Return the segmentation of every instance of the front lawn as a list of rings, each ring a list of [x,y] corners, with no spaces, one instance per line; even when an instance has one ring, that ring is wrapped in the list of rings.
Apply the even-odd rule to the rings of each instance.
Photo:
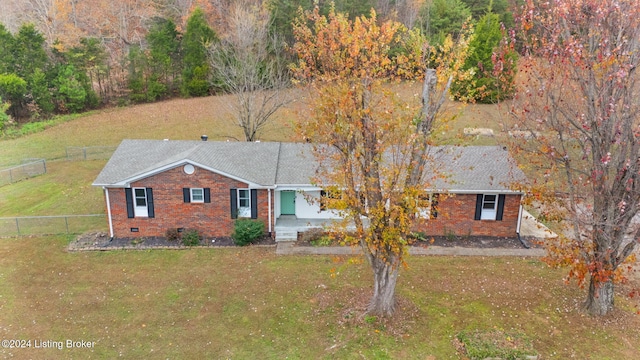
[[[604,321],[582,315],[577,309],[583,292],[562,283],[562,272],[550,269],[536,259],[496,258],[410,257],[407,269],[401,270],[398,288],[400,310],[398,319],[388,323],[361,313],[370,293],[371,273],[362,259],[325,256],[275,256],[273,248],[249,248],[92,252],[68,253],[66,237],[0,239],[0,335],[5,339],[80,341],[96,342],[93,349],[1,349],[2,355],[23,358],[268,358],[279,359],[356,358],[379,359],[458,359],[454,340],[461,331],[500,331],[525,335],[542,358],[634,359],[640,351],[640,318],[624,297],[617,299],[618,310]]]

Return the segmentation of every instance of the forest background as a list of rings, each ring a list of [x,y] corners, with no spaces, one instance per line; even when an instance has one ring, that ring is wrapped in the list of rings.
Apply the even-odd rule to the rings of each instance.
[[[477,31],[486,38],[476,41],[482,44],[476,51],[477,55],[469,66],[478,66],[484,60],[486,68],[478,69],[479,76],[490,74],[492,68],[490,57],[514,22],[512,15],[518,0],[338,0],[334,1],[312,0],[246,0],[241,2],[229,0],[124,0],[120,1],[92,0],[0,0],[0,134],[7,134],[7,130],[28,122],[42,121],[58,114],[76,113],[107,106],[125,106],[133,103],[152,102],[178,97],[193,97],[228,93],[233,90],[220,79],[224,76],[215,70],[219,68],[210,50],[223,43],[232,30],[237,32],[237,24],[230,24],[239,2],[246,13],[258,14],[255,19],[265,25],[273,41],[269,43],[269,63],[277,56],[282,63],[290,63],[294,54],[290,50],[294,42],[292,23],[302,10],[311,10],[316,4],[324,14],[334,5],[336,11],[348,13],[351,18],[369,14],[374,8],[380,21],[392,19],[415,31],[420,31],[433,45],[442,42],[448,34],[456,36],[465,22],[485,28]],[[495,96],[478,96],[479,101],[492,102],[500,98]],[[479,87],[486,82],[478,81]],[[264,64],[256,63],[258,69]]]

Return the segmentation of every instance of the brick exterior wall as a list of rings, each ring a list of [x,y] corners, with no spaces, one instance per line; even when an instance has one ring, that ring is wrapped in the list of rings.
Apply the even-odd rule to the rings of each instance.
[[[516,236],[520,201],[522,196],[518,194],[506,194],[505,199],[503,217],[502,221],[490,220],[474,220],[477,196],[476,194],[451,194],[449,195],[441,195],[438,206],[438,217],[424,222],[417,226],[416,230],[421,231],[428,235],[440,236],[452,233],[461,236],[467,235],[501,237],[512,237]]]
[[[121,188],[113,189],[108,189],[111,209],[114,237],[136,237],[164,236],[168,229],[176,228],[197,229],[203,236],[210,237],[230,236],[233,230],[234,219],[231,218],[230,199],[230,188],[248,188],[245,183],[196,167],[194,173],[189,175],[183,172],[183,166],[175,168],[133,183],[132,187],[141,187],[152,188],[155,217],[151,218],[138,217],[128,218],[126,205],[125,190]],[[210,188],[211,203],[185,203],[183,197],[183,188]],[[258,205],[258,219],[265,222],[265,231],[268,231],[268,194],[266,189],[257,189]],[[131,232],[130,228],[138,228],[139,232]]]

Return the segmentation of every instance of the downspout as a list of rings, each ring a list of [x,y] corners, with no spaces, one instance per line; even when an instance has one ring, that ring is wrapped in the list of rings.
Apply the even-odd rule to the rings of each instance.
[[[107,206],[107,211],[109,227],[110,235],[110,241],[112,241],[114,237],[114,236],[111,211],[110,206],[110,202],[108,189],[106,187],[102,187],[105,193],[105,197]]]
[[[518,219],[516,232],[517,236],[518,239],[525,248],[529,249],[531,247],[530,246],[525,240],[521,238],[520,234],[521,222],[522,218],[523,208],[522,204],[520,204],[519,207]]]
[[[271,189],[267,188],[268,194],[268,224],[268,233],[270,237],[272,233],[272,206],[271,193]]]

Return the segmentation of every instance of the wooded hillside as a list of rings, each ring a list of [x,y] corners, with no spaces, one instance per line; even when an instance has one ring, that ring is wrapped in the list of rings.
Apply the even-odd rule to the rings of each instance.
[[[229,37],[238,35],[237,25],[232,23],[238,7],[255,16],[267,29],[282,51],[272,50],[271,56],[285,57],[285,62],[291,62],[293,54],[287,51],[293,44],[292,22],[304,11],[311,10],[316,3],[324,14],[333,7],[338,12],[346,13],[352,18],[375,10],[379,21],[394,19],[410,29],[418,30],[432,43],[441,42],[448,35],[456,35],[468,19],[490,29],[492,45],[482,51],[486,66],[494,49],[506,33],[499,31],[503,23],[506,30],[513,25],[512,11],[514,0],[346,0],[326,1],[300,0],[124,0],[120,1],[90,0],[0,0],[0,110],[5,109],[10,118],[0,117],[0,131],[15,122],[36,121],[54,114],[78,112],[110,104],[126,105],[131,102],[150,102],[178,96],[200,96],[228,92],[230,87],[222,81],[209,50]],[[259,69],[264,63],[254,64]]]

